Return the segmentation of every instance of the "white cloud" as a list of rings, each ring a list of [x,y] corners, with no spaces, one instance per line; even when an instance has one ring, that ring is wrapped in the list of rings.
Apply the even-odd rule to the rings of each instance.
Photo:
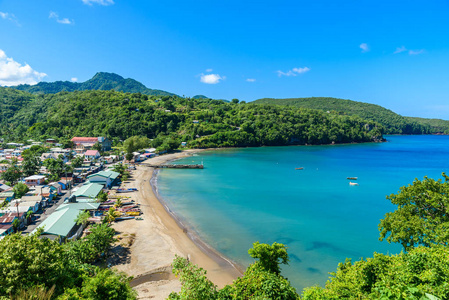
[[[214,70],[210,68],[205,70],[207,71],[205,72],[212,72]]]
[[[17,19],[14,14],[7,13],[3,12],[0,12],[0,18],[2,18],[2,19],[10,21],[14,23],[18,26],[20,26],[20,25]]]
[[[418,55],[424,53],[425,53],[425,51],[424,49],[412,50],[407,49],[405,46],[402,46],[395,49],[397,50],[393,53],[396,54],[404,52],[408,52],[409,55]]]
[[[55,19],[58,23],[63,24],[74,24],[74,20],[69,20],[68,18],[64,18],[60,19],[58,13],[51,11],[50,10],[49,18],[51,19]]]
[[[6,56],[6,53],[0,49],[0,86],[12,86],[22,84],[29,84],[33,85],[42,80],[48,74],[38,72],[34,70],[27,64],[23,65]]]
[[[408,50],[404,47],[406,46],[402,46],[397,48],[396,49],[394,53],[395,54],[401,53],[406,51]]]
[[[249,78],[245,80],[248,82],[256,82],[256,79],[252,78]]]
[[[97,4],[101,5],[106,6],[114,4],[114,1],[112,0],[82,0],[83,3],[88,5]]]
[[[201,74],[201,76],[200,81],[207,84],[216,84],[220,82],[220,81],[225,79],[224,75],[223,77],[217,74],[210,74],[204,75],[206,74]]]
[[[361,45],[359,46],[363,53],[366,52],[370,51],[370,49],[367,43],[361,43],[363,44],[359,44]]]
[[[71,80],[73,82],[77,82],[78,80],[78,78],[74,77],[72,77]]]
[[[419,49],[421,50],[409,50],[409,55],[418,55],[423,53],[426,51],[423,49]]]
[[[279,70],[275,72],[277,72],[279,77],[284,76],[297,76],[299,74],[305,73],[311,70],[311,69],[307,67],[302,67],[304,68],[293,68],[293,69],[286,72],[281,71]]]

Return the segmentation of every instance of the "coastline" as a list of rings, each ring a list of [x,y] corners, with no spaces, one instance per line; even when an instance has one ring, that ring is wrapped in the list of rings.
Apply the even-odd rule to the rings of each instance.
[[[143,214],[143,220],[130,220],[114,223],[113,227],[118,233],[119,239],[113,252],[114,259],[110,259],[108,263],[116,269],[134,277],[130,284],[139,293],[139,299],[166,299],[171,292],[180,290],[181,286],[179,281],[171,273],[171,263],[176,255],[187,257],[193,263],[206,270],[208,278],[220,288],[231,283],[243,273],[238,266],[201,240],[197,234],[172,211],[158,194],[155,184],[157,170],[148,166],[150,162],[154,164],[161,164],[189,156],[203,150],[186,150],[181,152],[155,157],[136,166],[136,170],[132,171],[132,179],[122,184],[126,188],[132,187],[137,188],[137,192],[127,194],[139,204]]]

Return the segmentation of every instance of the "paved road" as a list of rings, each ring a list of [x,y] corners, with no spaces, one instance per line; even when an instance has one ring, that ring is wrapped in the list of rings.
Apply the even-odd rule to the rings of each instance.
[[[29,225],[22,232],[22,234],[27,234],[31,232],[38,226],[46,219],[48,215],[52,214],[62,203],[64,203],[65,199],[69,197],[69,191],[67,190],[61,195],[60,195],[58,199],[53,201],[53,202],[42,211],[42,208],[39,212],[41,213],[35,213],[33,216],[34,221]]]

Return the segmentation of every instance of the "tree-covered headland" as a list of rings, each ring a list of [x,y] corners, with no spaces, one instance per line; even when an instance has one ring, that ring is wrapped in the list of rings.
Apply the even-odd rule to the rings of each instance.
[[[74,136],[106,136],[117,142],[133,136],[144,136],[153,140],[153,146],[159,147],[163,150],[178,148],[181,142],[186,142],[188,147],[202,148],[215,147],[241,147],[252,146],[321,144],[377,141],[382,140],[383,127],[372,121],[367,121],[357,116],[340,115],[334,112],[325,112],[317,110],[269,105],[258,105],[236,101],[228,102],[220,100],[186,98],[175,96],[151,96],[139,93],[127,93],[112,91],[82,91],[35,95],[8,88],[0,88],[0,135],[4,140],[23,141],[31,138],[35,140],[53,138],[61,142],[68,141]]]

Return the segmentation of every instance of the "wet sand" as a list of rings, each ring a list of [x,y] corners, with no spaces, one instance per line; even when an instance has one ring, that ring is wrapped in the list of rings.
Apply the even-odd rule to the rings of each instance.
[[[114,259],[111,263],[117,270],[122,271],[135,278],[130,284],[139,292],[139,299],[166,299],[171,291],[179,291],[181,286],[179,281],[171,274],[171,264],[176,254],[190,259],[191,262],[207,270],[207,277],[220,288],[230,283],[238,277],[242,275],[241,270],[202,241],[173,215],[164,204],[160,202],[150,182],[155,173],[153,168],[148,167],[148,164],[160,164],[193,154],[196,150],[188,150],[180,153],[168,154],[149,159],[136,167],[130,180],[121,185],[127,188],[138,188],[137,192],[122,194],[130,197],[140,204],[143,220],[128,220],[115,223],[113,226],[119,234],[120,240],[117,244],[122,251],[118,251]]]

